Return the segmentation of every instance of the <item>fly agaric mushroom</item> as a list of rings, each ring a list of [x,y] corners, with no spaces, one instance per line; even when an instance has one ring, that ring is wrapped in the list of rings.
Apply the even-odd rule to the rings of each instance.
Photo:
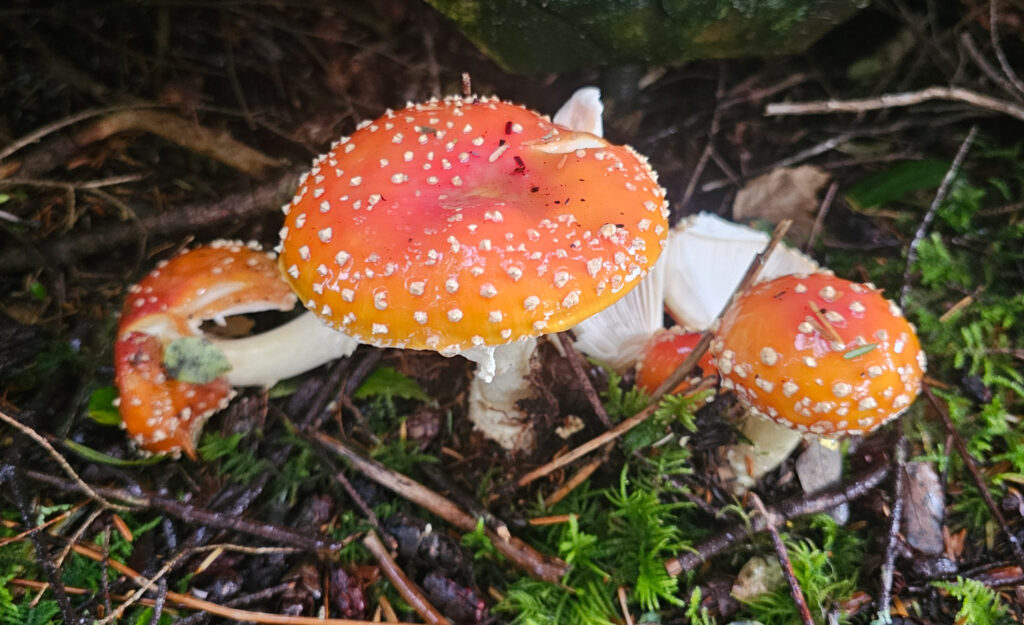
[[[742,404],[756,415],[799,432],[826,437],[865,434],[903,413],[919,394],[927,360],[913,328],[895,303],[885,299],[876,288],[820,273],[809,275],[788,275],[758,284],[739,296],[724,315],[710,347],[725,388],[733,389]],[[731,460],[738,478],[758,471],[740,469],[734,465],[758,460],[758,455],[744,453],[738,445]]]
[[[675,370],[695,348],[701,337],[700,333],[688,332],[678,325],[668,329],[659,329],[650,337],[644,347],[643,354],[637,366],[636,386],[649,394],[654,391],[673,374]],[[710,353],[705,353],[698,362],[698,367],[704,375],[713,375],[716,371]],[[677,393],[689,385],[684,382],[670,392]]]
[[[376,346],[434,350],[449,356],[461,353],[481,364],[480,377],[506,376],[489,382],[514,394],[524,387],[522,361],[533,349],[516,343],[569,328],[624,296],[658,259],[668,226],[664,191],[644,158],[626,146],[614,146],[595,134],[568,129],[524,108],[489,98],[457,97],[413,105],[364,124],[315,161],[286,210],[279,265],[304,305],[339,330]]]
[[[277,270],[273,255],[260,251],[257,245],[228,241],[219,241],[181,253],[163,262],[132,289],[122,311],[115,346],[115,368],[122,422],[131,437],[143,450],[155,453],[184,453],[193,457],[195,441],[207,418],[225,406],[233,394],[232,385],[269,385],[351,352],[356,342],[323,326],[316,317],[307,313],[280,327],[254,337],[229,340],[209,340],[224,357],[229,369],[222,377],[220,369],[176,379],[164,364],[168,347],[181,338],[204,337],[200,325],[209,319],[222,324],[227,316],[270,310],[286,311],[294,307],[295,297]]]

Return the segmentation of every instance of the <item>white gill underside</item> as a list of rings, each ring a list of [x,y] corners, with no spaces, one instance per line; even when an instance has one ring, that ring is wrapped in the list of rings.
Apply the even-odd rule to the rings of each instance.
[[[755,256],[764,249],[771,238],[767,234],[723,219],[712,214],[700,213],[684,220],[674,228],[669,238],[670,243],[662,256],[667,256],[665,291],[665,304],[677,322],[693,332],[706,329],[725,306]],[[758,277],[761,281],[785,275],[816,272],[821,269],[810,257],[784,245],[778,245]]]
[[[644,348],[654,333],[663,326],[664,292],[667,260],[666,256],[667,250],[663,250],[661,257],[645,278],[635,287],[613,305],[583,321],[574,328],[576,338],[575,347],[581,352],[604,363],[621,374],[636,365],[643,353]]]

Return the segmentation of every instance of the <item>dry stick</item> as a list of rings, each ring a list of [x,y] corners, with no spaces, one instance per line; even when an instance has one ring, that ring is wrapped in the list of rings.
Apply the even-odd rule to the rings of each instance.
[[[477,518],[482,518],[489,528],[493,529],[496,534],[504,540],[508,540],[512,535],[506,523],[481,506],[473,497],[452,480],[443,470],[433,464],[423,463],[420,469],[435,486],[444,490],[457,504],[462,506],[469,514]]]
[[[886,94],[873,98],[850,100],[830,100],[795,103],[773,103],[766,106],[765,116],[822,114],[840,112],[859,113],[869,111],[910,106],[934,100],[954,101],[1005,114],[1024,121],[1024,107],[965,89],[955,87],[951,88],[934,86],[918,91]]]
[[[587,399],[601,423],[607,428],[612,428],[613,424],[583,366],[583,357],[578,351],[567,333],[558,333],[558,338],[562,348],[582,388]]]
[[[46,439],[31,428],[23,424],[1,411],[0,412],[0,420],[6,423],[31,439],[44,449],[58,464],[69,477],[76,482],[84,493],[96,501],[103,507],[108,509],[126,511],[132,509],[127,506],[112,503],[100,495],[81,479],[68,462]]]
[[[961,46],[984,74],[1005,92],[1016,97],[1016,93],[1012,84],[1001,76],[997,70],[986,60],[976,46],[973,38],[969,32],[963,32],[960,38]]]
[[[844,503],[850,503],[864,495],[879,484],[889,473],[889,464],[884,462],[854,477],[850,482],[806,496],[793,497],[767,509],[767,515],[757,516],[750,520],[750,524],[740,523],[735,524],[695,546],[693,550],[685,552],[665,562],[665,566],[670,575],[675,576],[694,569],[710,558],[719,554],[755,533],[764,531],[768,523],[779,525],[798,517],[824,512]]]
[[[185,608],[205,611],[216,616],[237,621],[247,621],[271,625],[370,625],[367,621],[344,619],[335,619],[284,615],[236,609],[196,598],[189,595],[168,591],[166,595],[168,601]],[[139,572],[117,561],[110,561],[110,566],[137,584],[144,584],[146,580]],[[94,550],[80,545],[75,545],[71,548],[80,555],[98,562],[103,557]],[[399,625],[416,625],[409,623],[404,623]]]
[[[185,522],[233,531],[263,538],[310,551],[333,551],[341,548],[351,540],[334,540],[327,536],[314,532],[302,532],[286,527],[269,523],[252,521],[240,516],[222,514],[174,499],[148,493],[130,494],[122,490],[91,485],[92,490],[110,499],[117,499],[128,502],[135,508],[156,510]],[[36,481],[46,483],[63,490],[85,492],[80,484],[30,470],[19,470],[19,474]]]
[[[407,577],[392,557],[375,532],[370,529],[363,539],[362,543],[376,559],[380,568],[391,583],[407,603],[428,623],[432,625],[450,625],[450,621],[443,616],[430,602],[419,587]]]
[[[457,507],[455,503],[406,476],[391,469],[373,460],[367,459],[341,441],[322,433],[316,433],[314,438],[324,446],[347,460],[359,471],[372,480],[444,519],[461,530],[469,532],[476,530],[477,520]],[[568,570],[568,565],[560,559],[542,554],[514,536],[505,541],[492,530],[484,529],[497,551],[536,578],[554,583],[558,582]]]
[[[921,221],[908,247],[907,256],[903,276],[903,282],[900,295],[900,304],[905,306],[905,301],[911,287],[911,276],[914,264],[917,258],[919,245],[924,238],[941,204],[945,201],[954,178],[958,174],[976,135],[977,129],[975,124],[970,130],[961,145],[954,159],[946,173],[929,207]]]
[[[685,188],[679,206],[685,209],[688,205],[695,191],[697,183],[714,151],[714,142],[719,130],[721,110],[721,104],[724,98],[725,68],[724,62],[720,62],[719,69],[718,83],[716,89],[716,98],[706,144]]]
[[[855,133],[845,133],[833,137],[803,150],[769,165],[755,169],[746,173],[745,178],[750,179],[765,173],[781,168],[789,167],[829,151],[855,138]],[[728,177],[723,179],[713,180],[701,186],[702,191],[713,191],[737,182],[732,178]]]
[[[811,615],[801,588],[793,570],[792,563],[788,556],[787,549],[776,527],[771,523],[766,523],[765,528],[769,535],[782,569],[785,578],[790,588],[790,592],[804,625],[816,625]],[[756,493],[750,492],[750,499],[762,517],[768,517],[768,513],[763,502]]]
[[[637,414],[621,422],[613,428],[599,435],[567,453],[528,473],[517,480],[516,485],[522,487],[570,463],[609,442],[645,421],[658,409],[661,398],[684,381],[707,350],[712,339],[712,332],[705,330],[693,350],[668,379],[663,382],[652,394],[650,404]],[[792,224],[792,220],[783,220],[776,228],[766,248],[752,260],[745,274],[734,292],[733,298],[751,286],[770,255]],[[728,303],[716,317],[716,321],[728,307]]]
[[[821,203],[810,233],[804,248],[805,253],[811,251],[818,236],[822,230],[825,218],[828,213],[833,202],[839,186],[839,182],[833,182],[829,187],[824,198]]]
[[[608,447],[602,455],[585,465],[556,490],[544,499],[544,507],[550,509],[567,496],[577,487],[587,480],[595,471],[603,465],[607,458],[608,450],[611,446],[610,442]]]
[[[897,425],[899,433],[895,446],[894,469],[893,501],[890,511],[891,516],[887,535],[886,548],[880,572],[881,576],[878,605],[878,616],[885,622],[889,621],[892,586],[895,568],[895,561],[902,519],[906,487],[906,472],[907,444],[903,429],[903,423],[901,420]]]
[[[930,385],[926,384],[923,387],[923,392],[933,407],[940,416],[947,433],[953,438],[954,444],[968,469],[984,501],[1006,537],[1019,564],[1024,568],[1024,552],[1019,539],[1009,526],[1002,512],[993,499],[984,478],[977,467],[966,446],[964,439],[956,429],[946,408],[932,392]]]
[[[135,242],[141,233],[169,236],[193,232],[198,229],[224,222],[251,218],[258,215],[277,211],[282,203],[292,196],[298,177],[298,172],[288,172],[277,179],[247,191],[232,195],[214,203],[196,203],[140,218],[136,223],[117,222],[80,234],[66,236],[54,241],[22,246],[11,245],[0,253],[0,274],[53,265],[73,265],[81,258],[108,251]]]
[[[49,135],[66,127],[88,119],[129,110],[144,108],[158,108],[165,105],[153,104],[135,104],[107,107],[96,109],[89,109],[43,126],[32,132],[12,142],[0,150],[0,161],[8,157],[27,146],[37,142]]]
[[[154,134],[181,147],[208,157],[240,171],[256,179],[263,179],[268,171],[282,165],[281,161],[270,157],[236,140],[224,132],[217,132],[172,113],[149,109],[130,109],[111,114],[97,121],[75,134],[74,141],[77,145],[91,144],[126,131],[142,131]]]
[[[1014,71],[1003,50],[999,40],[998,29],[999,13],[997,0],[990,0],[989,28],[992,46],[1003,73],[1017,91],[1016,97],[1019,101],[1024,94],[1024,84]]]

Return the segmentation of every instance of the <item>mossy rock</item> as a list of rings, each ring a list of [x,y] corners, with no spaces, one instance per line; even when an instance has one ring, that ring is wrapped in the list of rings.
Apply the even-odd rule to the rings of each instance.
[[[559,71],[621,63],[661,64],[693,59],[783,55],[802,51],[823,34],[867,4],[867,0],[428,0],[434,7],[454,21],[475,44],[508,71],[523,73]]]

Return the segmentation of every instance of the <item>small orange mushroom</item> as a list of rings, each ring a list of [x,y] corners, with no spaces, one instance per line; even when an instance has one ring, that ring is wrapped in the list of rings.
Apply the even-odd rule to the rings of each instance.
[[[123,425],[141,449],[155,453],[181,453],[194,456],[195,441],[207,418],[225,406],[233,395],[232,385],[268,385],[350,352],[355,343],[322,325],[313,315],[304,315],[276,329],[254,337],[232,340],[212,341],[225,358],[230,370],[207,381],[177,380],[164,364],[166,349],[175,341],[189,337],[204,337],[200,325],[209,319],[222,323],[226,316],[269,310],[290,310],[296,299],[277,271],[274,255],[260,251],[257,245],[230,241],[219,241],[181,253],[161,264],[131,289],[122,311],[115,346],[115,373]]]
[[[710,348],[726,389],[730,387],[751,411],[801,432],[826,436],[865,434],[903,413],[919,394],[927,360],[913,328],[895,303],[885,299],[876,288],[824,274],[786,276],[759,284],[742,294],[725,314]]]
[[[644,349],[642,358],[637,367],[636,385],[647,393],[653,392],[674,373],[675,369],[686,359],[696,346],[701,337],[701,333],[689,332],[678,326],[668,329],[660,329],[651,337]],[[713,375],[716,371],[710,353],[705,353],[698,362],[699,371],[695,371],[695,375]],[[677,393],[686,388],[689,384],[684,382],[670,392]]]

